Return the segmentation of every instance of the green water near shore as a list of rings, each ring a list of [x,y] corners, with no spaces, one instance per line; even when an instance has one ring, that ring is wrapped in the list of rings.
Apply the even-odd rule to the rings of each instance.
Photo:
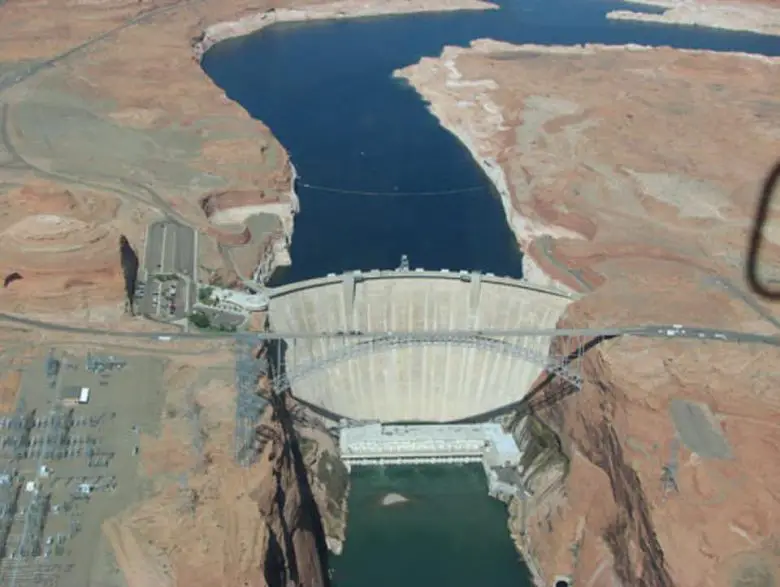
[[[334,587],[528,587],[532,585],[528,571],[514,547],[507,528],[507,512],[504,504],[489,497],[483,470],[477,465],[369,468],[357,467],[352,470],[347,537],[342,556],[331,557]],[[384,506],[381,500],[389,493],[398,493],[407,498],[408,502]]]

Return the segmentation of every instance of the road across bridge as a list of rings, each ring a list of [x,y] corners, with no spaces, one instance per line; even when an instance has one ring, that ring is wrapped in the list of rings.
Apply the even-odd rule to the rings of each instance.
[[[337,346],[329,353],[297,364],[289,363],[284,380],[280,381],[280,387],[297,378],[313,380],[316,371],[341,362],[342,370],[351,363],[351,354],[355,352],[369,360],[374,351],[395,357],[416,347],[465,347],[468,339],[475,349],[487,338],[503,352],[494,353],[511,357],[512,353],[526,352],[523,362],[532,362],[540,372],[550,366],[550,361],[558,361],[562,368],[564,358],[549,357],[546,353],[530,352],[516,341],[524,337],[592,339],[631,336],[661,339],[677,338],[700,341],[716,341],[733,344],[762,344],[780,347],[780,337],[753,333],[671,324],[636,325],[588,328],[559,328],[548,327],[471,324],[464,328],[438,324],[425,324],[421,327],[380,328],[375,324],[350,329],[334,324],[322,330],[277,327],[275,332],[245,333],[197,333],[162,331],[125,331],[72,326],[0,312],[0,320],[15,325],[12,330],[19,331],[25,328],[83,336],[96,345],[102,339],[113,345],[116,339],[155,341],[163,354],[178,341],[235,341],[237,349],[245,350],[263,342],[281,341],[295,347],[326,340]],[[253,443],[256,418],[262,406],[258,404],[252,370],[257,361],[237,358],[236,369],[238,390],[236,412],[236,449],[238,454]],[[338,350],[346,346],[363,345],[354,351]],[[320,283],[337,283],[338,279],[330,276]],[[522,397],[513,403],[506,403],[503,408],[523,401]],[[302,290],[299,284],[285,291]],[[174,350],[179,354],[185,352],[179,347]],[[491,409],[479,413],[491,414]]]
[[[251,333],[193,333],[162,331],[128,331],[70,326],[59,323],[28,318],[22,316],[0,312],[0,320],[36,329],[98,337],[156,340],[171,342],[178,340],[234,340],[241,341],[254,340],[259,341],[325,339],[371,339],[390,335],[398,337],[445,336],[484,336],[488,337],[521,336],[586,336],[597,337],[636,336],[650,338],[673,338],[720,341],[729,343],[764,344],[780,348],[780,336],[768,335],[723,329],[705,328],[694,326],[661,324],[582,328],[484,328],[463,330],[429,329],[386,331],[345,332],[341,331],[308,332],[300,331],[275,331]]]
[[[473,272],[408,270],[354,272],[289,284],[269,291],[270,305],[268,315],[272,330],[307,334],[300,338],[285,337],[284,374],[276,383],[289,388],[297,398],[337,418],[379,421],[453,421],[491,412],[522,400],[542,372],[559,376],[577,388],[582,385],[578,361],[566,356],[551,356],[552,348],[563,354],[584,348],[593,339],[627,335],[741,342],[766,342],[763,336],[673,325],[563,330],[554,328],[574,296],[558,289],[535,285],[523,280]]]

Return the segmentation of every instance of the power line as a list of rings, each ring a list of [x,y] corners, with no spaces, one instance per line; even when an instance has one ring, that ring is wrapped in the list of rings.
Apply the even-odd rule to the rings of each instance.
[[[484,186],[478,186],[467,188],[445,190],[425,191],[408,191],[404,192],[396,191],[378,191],[345,189],[308,183],[299,180],[297,185],[310,189],[321,191],[354,195],[387,196],[422,196],[445,195],[452,195],[466,193],[475,193],[489,190]]]

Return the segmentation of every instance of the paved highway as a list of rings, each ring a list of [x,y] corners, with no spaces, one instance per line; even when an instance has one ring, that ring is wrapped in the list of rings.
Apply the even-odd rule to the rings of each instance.
[[[502,330],[494,329],[470,330],[404,331],[388,332],[384,331],[366,332],[275,332],[243,334],[225,333],[128,332],[68,326],[23,317],[5,313],[0,313],[1,320],[45,330],[95,336],[107,336],[111,337],[172,340],[177,339],[207,339],[226,338],[272,340],[277,339],[364,338],[385,338],[389,336],[416,338],[421,341],[451,337],[475,336],[497,337],[540,336],[581,336],[585,337],[638,336],[652,338],[674,338],[704,340],[712,340],[730,343],[742,343],[765,344],[780,348],[780,336],[773,336],[718,329],[687,327],[683,325],[642,325],[627,327],[573,329],[522,329]]]

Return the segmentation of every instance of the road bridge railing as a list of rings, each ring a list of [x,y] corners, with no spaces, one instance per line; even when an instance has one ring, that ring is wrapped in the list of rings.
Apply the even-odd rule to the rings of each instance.
[[[0,320],[19,325],[54,332],[60,332],[95,337],[139,339],[169,343],[186,340],[208,340],[273,341],[301,339],[369,339],[389,335],[434,335],[449,334],[482,335],[496,338],[514,336],[603,336],[607,337],[630,336],[667,339],[671,337],[683,339],[716,340],[727,343],[762,344],[780,347],[780,336],[705,327],[662,324],[575,328],[554,328],[538,329],[534,328],[400,331],[395,332],[379,331],[322,331],[318,332],[304,331],[271,331],[246,333],[204,332],[138,331],[127,331],[69,325],[0,312]]]

